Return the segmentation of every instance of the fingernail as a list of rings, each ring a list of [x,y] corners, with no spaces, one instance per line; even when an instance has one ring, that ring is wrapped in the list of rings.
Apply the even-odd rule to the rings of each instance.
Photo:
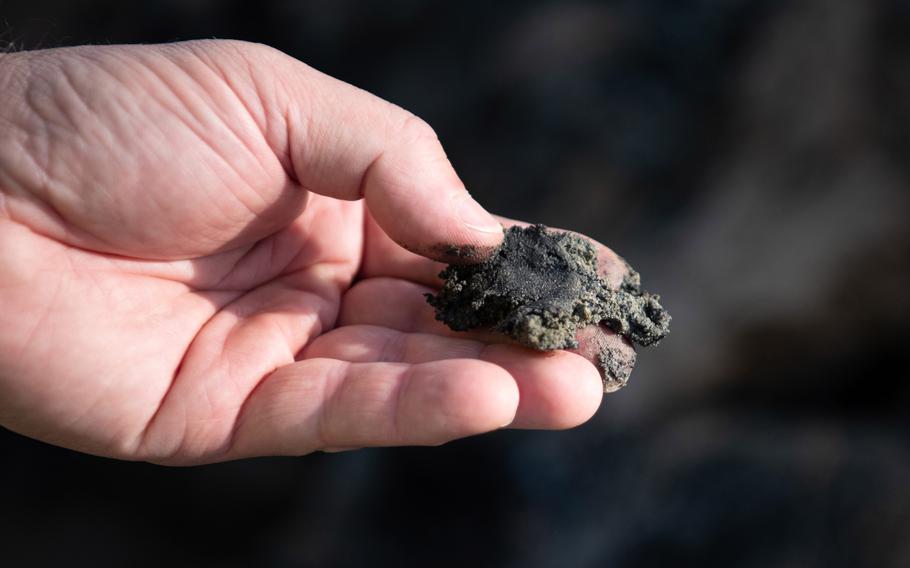
[[[475,231],[487,233],[501,233],[503,230],[501,225],[472,198],[466,192],[457,204],[456,213],[465,226]]]

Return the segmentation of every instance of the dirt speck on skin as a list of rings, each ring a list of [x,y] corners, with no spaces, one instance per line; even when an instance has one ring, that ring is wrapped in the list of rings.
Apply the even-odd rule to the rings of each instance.
[[[515,226],[507,230],[502,244],[487,260],[474,264],[451,264],[439,275],[445,282],[439,294],[427,294],[428,301],[436,310],[436,317],[457,332],[488,327],[505,334],[525,346],[541,350],[577,348],[576,332],[587,326],[602,324],[634,343],[644,346],[655,345],[669,333],[670,316],[659,303],[659,296],[642,291],[639,274],[630,268],[619,289],[611,288],[598,273],[596,250],[588,241],[574,234],[549,230],[540,224],[524,228]],[[604,379],[605,392],[616,390],[627,383],[634,360],[605,345],[598,357]]]
[[[624,357],[621,351],[616,349],[606,348],[600,350],[598,354],[598,363],[601,370],[604,390],[605,393],[614,392],[626,386],[628,382],[635,363],[635,358]]]
[[[636,350],[628,340],[622,336],[611,332],[602,325],[582,327],[576,334],[576,338],[580,344],[577,353],[596,364],[599,368],[605,394],[619,390],[627,384],[636,362],[637,356]]]

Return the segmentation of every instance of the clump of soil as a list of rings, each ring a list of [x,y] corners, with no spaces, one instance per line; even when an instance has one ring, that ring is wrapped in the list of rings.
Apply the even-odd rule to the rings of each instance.
[[[479,328],[490,328],[505,334],[525,346],[541,350],[577,348],[576,332],[585,326],[603,324],[635,343],[645,346],[655,345],[668,334],[671,317],[659,304],[659,296],[641,291],[640,276],[631,268],[618,289],[613,288],[597,273],[597,252],[588,241],[574,234],[548,230],[542,224],[526,227],[513,227],[507,230],[502,244],[488,260],[475,264],[451,264],[440,274],[445,284],[437,295],[427,294],[428,301],[436,310],[436,317],[455,331],[464,331]],[[599,357],[602,369],[612,380],[627,379],[630,370],[622,367],[615,354],[604,352]]]

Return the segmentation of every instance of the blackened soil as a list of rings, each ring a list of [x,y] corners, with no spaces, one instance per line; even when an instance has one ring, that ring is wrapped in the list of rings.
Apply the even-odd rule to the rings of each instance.
[[[463,331],[479,328],[491,328],[507,335],[523,345],[536,349],[547,350],[577,347],[576,332],[587,325],[603,324],[637,344],[645,346],[655,345],[668,334],[671,317],[659,304],[659,296],[642,291],[638,274],[631,268],[619,289],[612,289],[598,273],[596,250],[588,241],[574,234],[547,230],[542,224],[526,227],[513,227],[507,230],[503,244],[488,260],[477,264],[451,264],[441,274],[445,284],[437,295],[427,294],[428,301],[436,310],[436,317],[454,330]],[[602,366],[611,359],[606,353],[602,358]]]

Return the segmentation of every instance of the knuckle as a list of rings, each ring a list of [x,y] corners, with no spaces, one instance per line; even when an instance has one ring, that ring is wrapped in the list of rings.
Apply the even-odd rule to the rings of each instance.
[[[289,65],[293,58],[281,51],[266,44],[243,40],[225,39],[207,39],[205,40],[195,40],[173,44],[179,49],[185,49],[207,63],[213,64],[219,68],[240,69],[253,75],[256,70],[263,69],[269,70]]]
[[[244,57],[258,57],[265,58],[274,57],[278,54],[283,54],[278,50],[262,43],[232,39],[209,39],[205,40],[197,40],[189,43],[194,44],[205,49],[211,49],[220,50]]]
[[[408,111],[402,121],[400,129],[400,136],[403,141],[410,142],[423,142],[427,141],[434,142],[438,142],[438,136],[435,130],[423,119],[409,112]]]

